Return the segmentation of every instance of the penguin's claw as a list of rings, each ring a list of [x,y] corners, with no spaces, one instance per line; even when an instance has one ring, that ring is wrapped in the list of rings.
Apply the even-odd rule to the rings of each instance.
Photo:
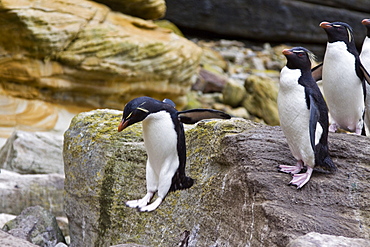
[[[334,132],[335,133],[337,131],[338,127],[336,123],[334,123],[330,125],[329,128],[329,132]]]
[[[155,193],[149,192],[141,199],[137,200],[131,200],[126,202],[126,206],[133,208],[142,208],[146,206],[150,201],[152,198],[154,194]]]
[[[290,184],[298,186],[297,187],[297,189],[299,189],[301,188],[309,181],[313,171],[313,168],[309,167],[307,167],[307,171],[304,173],[299,174],[295,174],[294,173],[293,178],[290,182]]]
[[[143,207],[147,205],[147,202],[146,202],[141,199],[139,200],[131,200],[126,202],[126,206],[133,208],[139,208]]]
[[[302,169],[303,168],[303,164],[302,161],[298,161],[296,165],[294,166],[285,165],[281,165],[279,166],[280,170],[279,171],[286,173],[295,174],[299,173]]]
[[[153,211],[162,203],[162,199],[161,198],[157,198],[154,202],[150,204],[143,207],[139,207],[138,210],[141,212],[149,212]]]

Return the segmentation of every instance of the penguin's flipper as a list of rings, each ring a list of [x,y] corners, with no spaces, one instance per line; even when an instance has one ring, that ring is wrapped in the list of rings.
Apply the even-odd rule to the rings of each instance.
[[[201,120],[206,119],[218,118],[219,119],[229,119],[232,117],[231,116],[221,111],[210,109],[193,109],[189,110],[183,111],[178,112],[178,117],[181,122],[187,124],[193,124]]]
[[[171,100],[166,98],[167,99],[162,100],[164,101],[161,101],[172,106],[175,108],[176,107],[175,103]]]
[[[313,150],[315,150],[315,145],[316,127],[319,120],[320,114],[319,109],[312,95],[310,93],[309,97],[310,105],[310,110],[309,129],[310,141],[312,149]]]
[[[364,77],[368,84],[370,85],[370,76],[368,72],[362,64],[360,62],[360,68],[364,75]]]
[[[323,63],[320,64],[311,69],[312,76],[316,82],[317,81],[322,80],[322,75]]]

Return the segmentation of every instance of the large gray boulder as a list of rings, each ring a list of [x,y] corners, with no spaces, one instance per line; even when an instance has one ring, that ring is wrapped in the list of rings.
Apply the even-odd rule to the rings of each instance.
[[[64,167],[62,155],[63,136],[57,134],[53,134],[49,132],[29,132],[17,130],[8,138],[4,146],[0,150],[0,168],[24,174],[42,174],[55,173],[64,174]]]
[[[323,43],[326,43],[326,33],[318,26],[321,21],[343,21],[348,23],[355,29],[355,36],[358,44],[362,41],[366,33],[365,29],[361,24],[361,20],[370,16],[370,2],[358,0],[351,1],[339,0],[330,1],[308,0],[293,1],[293,0],[284,1],[278,0],[257,0],[253,1],[239,0],[210,0],[206,1],[190,0],[166,0],[167,7],[166,18],[178,25],[180,27],[201,31],[205,31],[222,36],[230,36],[262,41],[273,42]]]
[[[39,205],[51,211],[55,216],[64,216],[63,205],[64,181],[64,175],[60,174],[49,174],[27,175],[23,175],[13,172],[1,169],[0,172],[0,194],[1,202],[0,213],[4,213],[18,215],[26,208],[32,206]]]
[[[180,243],[186,243],[190,246],[285,246],[291,241],[310,232],[356,238],[370,238],[370,220],[368,208],[370,181],[368,170],[370,169],[370,148],[368,137],[342,134],[330,134],[329,138],[331,155],[338,168],[337,174],[326,174],[314,173],[311,181],[300,190],[293,186],[286,186],[291,179],[290,175],[278,172],[278,164],[295,164],[280,127],[271,127],[240,119],[207,121],[201,122],[186,132],[187,142],[187,173],[196,180],[195,186],[187,190],[170,193],[160,207],[152,213],[140,213],[133,209],[125,206],[125,201],[142,197],[145,193],[145,167],[146,155],[141,137],[141,124],[135,125],[120,133],[116,133],[121,117],[121,111],[98,110],[77,115],[73,120],[69,129],[65,134],[64,155],[66,178],[65,210],[70,223],[71,246],[105,246],[129,243],[133,243],[151,246],[174,246]]]

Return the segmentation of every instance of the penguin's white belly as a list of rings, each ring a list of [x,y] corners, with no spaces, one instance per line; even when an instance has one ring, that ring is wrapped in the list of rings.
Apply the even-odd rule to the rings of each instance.
[[[310,112],[307,108],[305,97],[304,87],[298,84],[297,80],[300,75],[299,70],[286,70],[282,69],[280,87],[277,100],[278,100],[278,108],[281,127],[286,137],[290,149],[294,157],[298,160],[302,160],[307,166],[314,167],[314,152],[311,146],[309,134],[309,126]],[[322,136],[321,135],[320,129],[322,130],[319,124],[318,125],[317,136]],[[316,140],[315,144],[318,142],[319,138],[317,137]],[[298,73],[293,77],[292,73]],[[290,75],[285,75],[290,72]]]
[[[346,51],[346,45],[342,42],[337,42],[333,43],[328,43],[323,66],[323,74],[322,79],[324,95],[329,109],[329,113],[337,124],[346,129],[351,131],[355,131],[356,127],[362,116],[364,109],[364,98],[361,80],[357,76],[355,70],[355,57]],[[348,61],[344,63],[341,61]]]
[[[161,172],[165,171],[174,173],[177,169],[179,165],[179,161],[177,149],[177,134],[174,128],[174,124],[169,113],[164,111],[161,111],[156,113],[151,114],[142,122],[143,126],[143,131],[144,143],[148,156],[149,165],[152,167],[157,176],[159,176]]]

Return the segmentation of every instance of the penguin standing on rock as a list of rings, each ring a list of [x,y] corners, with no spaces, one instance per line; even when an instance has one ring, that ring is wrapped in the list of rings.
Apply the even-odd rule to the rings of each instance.
[[[298,189],[305,185],[309,180],[315,166],[320,166],[325,170],[331,172],[337,170],[329,155],[327,138],[329,125],[328,120],[328,109],[323,97],[311,73],[311,64],[310,57],[313,54],[303,47],[295,47],[291,49],[286,49],[282,52],[287,59],[287,65],[281,70],[280,79],[280,85],[277,99],[280,122],[281,127],[286,138],[290,149],[297,162],[296,166],[280,165],[279,167],[282,172],[293,174],[293,178],[290,183],[297,186]],[[304,168],[306,168],[306,172],[300,173]]]
[[[365,135],[365,130],[363,126],[363,118],[365,106],[365,97],[366,93],[365,80],[367,73],[360,61],[357,49],[355,45],[352,28],[348,24],[341,22],[321,22],[320,26],[324,29],[327,34],[328,40],[323,62],[324,63],[313,69],[313,74],[316,79],[322,79],[323,90],[332,120],[328,131],[335,132],[339,128],[358,134]]]
[[[193,179],[185,175],[186,154],[185,137],[183,123],[192,124],[204,119],[214,118],[227,119],[232,118],[224,112],[208,109],[194,109],[180,112],[175,109],[175,105],[171,100],[166,99],[162,102],[149,97],[139,97],[127,103],[124,109],[122,120],[118,127],[119,132],[133,124],[142,121],[143,131],[144,143],[148,156],[146,168],[147,194],[141,199],[126,202],[126,205],[133,208],[137,208],[141,212],[154,210],[161,204],[168,192],[190,188],[194,183]],[[157,191],[159,196],[153,203],[149,204],[152,198]]]
[[[370,19],[364,19],[363,18],[362,23],[366,28],[367,30],[367,34],[365,38],[363,43],[362,48],[360,55],[360,58],[361,62],[368,72],[369,70],[370,72]],[[365,111],[365,115],[364,120],[366,128],[367,126],[367,131],[370,131],[370,84],[366,84],[366,90]],[[370,81],[370,79],[367,79],[367,81]],[[366,73],[365,76],[367,75]]]

